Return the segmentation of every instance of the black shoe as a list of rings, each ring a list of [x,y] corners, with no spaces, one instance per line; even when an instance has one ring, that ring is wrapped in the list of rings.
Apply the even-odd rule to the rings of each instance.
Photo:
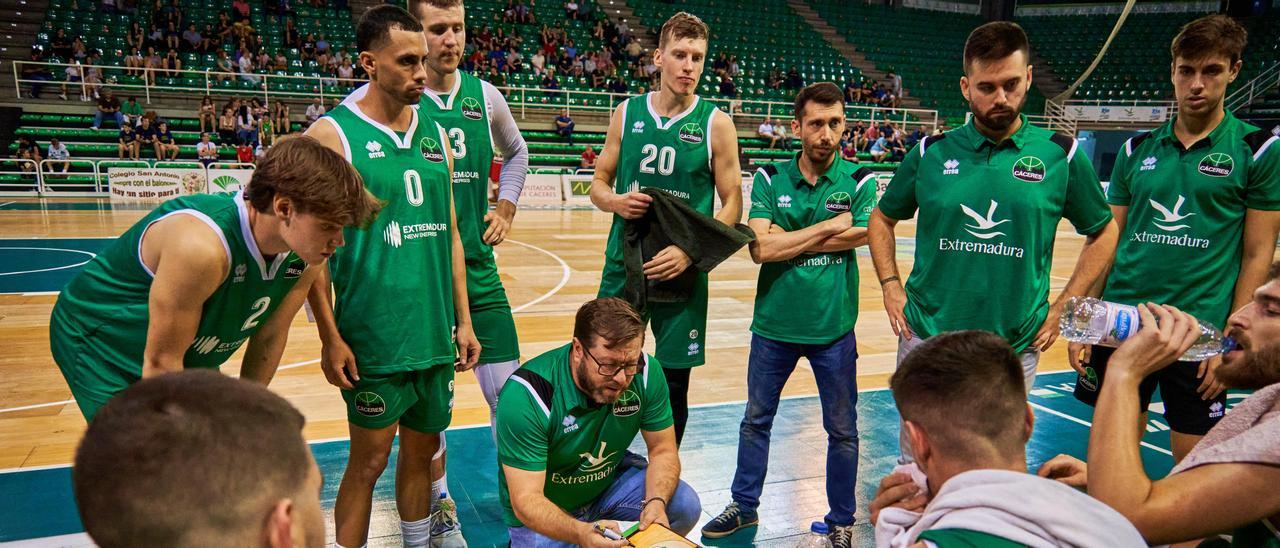
[[[758,524],[758,516],[755,510],[750,510],[740,507],[737,502],[731,502],[726,507],[724,511],[713,519],[701,529],[702,536],[708,538],[719,538],[727,536],[743,528]]]
[[[850,548],[852,545],[853,525],[846,525],[842,526],[838,525],[828,524],[830,530],[828,536],[833,548]]]

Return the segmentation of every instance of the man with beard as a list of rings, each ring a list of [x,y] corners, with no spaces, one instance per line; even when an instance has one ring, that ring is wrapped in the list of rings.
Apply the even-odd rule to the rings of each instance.
[[[1141,330],[1116,349],[1109,362],[1108,379],[1099,396],[1089,443],[1089,470],[1079,460],[1061,454],[1044,465],[1038,473],[1078,487],[1087,484],[1089,494],[1115,508],[1136,526],[1150,544],[1174,543],[1232,532],[1232,547],[1280,547],[1280,491],[1275,487],[1280,484],[1280,263],[1274,263],[1267,272],[1265,283],[1254,292],[1251,300],[1227,320],[1227,333],[1239,343],[1238,348],[1226,354],[1216,372],[1217,380],[1231,388],[1258,390],[1239,404],[1196,445],[1166,478],[1153,481],[1144,471],[1139,445],[1141,430],[1135,427],[1143,410],[1139,389],[1145,379],[1170,365],[1201,337],[1195,318],[1175,308],[1140,305]]]
[[[1130,305],[1153,301],[1172,305],[1221,328],[1230,312],[1243,306],[1262,282],[1273,255],[1280,215],[1280,137],[1237,119],[1223,107],[1227,86],[1239,75],[1247,31],[1228,16],[1210,15],[1186,24],[1172,42],[1171,78],[1179,106],[1176,117],[1159,128],[1130,139],[1118,154],[1107,196],[1121,233],[1114,266],[1104,285],[1093,289],[1107,301]],[[1148,377],[1140,388],[1145,409],[1158,385],[1170,430],[1174,460],[1181,460],[1203,435],[1223,418],[1226,398],[1213,373],[1221,360],[1217,357],[1202,361],[1180,361]],[[1068,353],[1072,366],[1080,373],[1073,395],[1087,404],[1095,405],[1101,384],[1106,384],[1107,360],[1113,350],[1072,343]]]
[[[420,22],[401,7],[383,5],[368,9],[357,24],[358,60],[373,82],[362,99],[337,106],[306,131],[325,145],[342,153],[362,175],[371,192],[386,203],[381,216],[368,229],[345,233],[349,246],[332,258],[329,268],[337,295],[335,312],[328,276],[321,276],[310,295],[323,346],[321,368],[329,383],[342,389],[351,438],[350,455],[335,501],[336,542],[341,546],[359,547],[367,540],[374,486],[385,468],[398,432],[399,447],[396,471],[396,501],[404,546],[425,547],[429,541],[431,498],[430,462],[441,446],[441,432],[449,426],[452,416],[455,372],[473,368],[482,350],[471,325],[463,249],[453,205],[451,140],[442,126],[416,109],[426,83],[427,45]]]
[[[754,176],[749,225],[757,236],[750,249],[753,260],[761,265],[755,306],[747,377],[749,401],[740,427],[737,464],[732,489],[732,502],[701,530],[704,538],[723,537],[758,521],[757,512],[767,470],[770,434],[782,390],[801,356],[807,358],[817,381],[825,429],[828,435],[826,486],[830,510],[826,517],[832,545],[839,548],[851,546],[854,518],[857,463],[856,390],[856,344],[853,331],[858,309],[858,271],[853,248],[866,244],[866,223],[876,199],[875,173],[837,157],[837,147],[845,125],[843,93],[835,84],[824,82],[805,87],[795,98],[793,133],[801,138],[802,150],[792,161],[761,167]],[[812,299],[815,294],[829,298]]]
[[[498,393],[513,370],[519,367],[520,347],[511,307],[497,269],[494,247],[502,243],[510,230],[528,169],[528,150],[502,93],[491,84],[458,69],[466,42],[463,0],[412,0],[408,9],[421,22],[427,42],[426,87],[417,108],[419,113],[443,125],[453,146],[453,189],[459,230],[465,254],[468,299],[474,330],[482,349],[475,373],[493,419]],[[444,443],[432,465],[432,546],[465,547],[455,503],[448,494]],[[489,208],[488,177],[495,149],[503,156],[497,201],[493,212]],[[368,90],[367,84],[346,97],[344,105],[360,100]]]
[[[925,338],[947,331],[977,329],[993,332],[1009,341],[1022,360],[1028,391],[1033,384],[1039,354],[1056,340],[1059,317],[1068,297],[1084,294],[1107,267],[1115,250],[1117,231],[1092,165],[1073,139],[1032,125],[1020,114],[1032,77],[1027,38],[1020,26],[1009,22],[992,22],[976,28],[967,39],[963,58],[965,74],[959,85],[974,115],[968,124],[939,136],[925,138],[906,155],[868,223],[869,243],[892,330],[899,336],[898,363]],[[1048,302],[1050,266],[1057,225],[1065,217],[1086,240],[1069,283],[1052,305]],[[895,225],[918,214],[914,266],[904,289],[895,259]]]
[[[641,529],[657,523],[684,535],[693,528],[702,513],[698,494],[680,479],[680,466],[665,378],[659,360],[643,354],[644,321],[628,303],[618,298],[598,298],[583,305],[576,314],[572,342],[531,359],[511,376],[500,393],[497,420],[499,494],[513,547],[552,546],[625,547],[627,541],[607,539],[605,531],[620,532],[616,520],[638,521]],[[639,432],[647,445],[648,461],[627,451]]]

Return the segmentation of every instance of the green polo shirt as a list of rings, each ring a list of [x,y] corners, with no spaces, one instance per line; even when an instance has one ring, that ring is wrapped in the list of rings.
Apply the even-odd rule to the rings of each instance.
[[[847,250],[827,253],[806,253],[785,261],[764,263],[760,269],[751,331],[759,335],[777,341],[803,344],[827,344],[849,333],[853,328],[857,318],[859,277],[854,251]],[[875,173],[836,156],[830,167],[811,185],[799,171],[798,155],[790,161],[761,167],[755,174],[752,188],[750,218],[766,219],[788,232],[804,229],[845,212],[852,213],[854,227],[865,227],[876,200]]]
[[[1017,352],[1027,348],[1047,316],[1050,268],[1056,231],[1060,220],[1066,217],[1080,234],[1094,234],[1112,220],[1098,178],[1085,154],[1078,154],[1076,140],[1030,124],[1023,115],[1020,129],[998,145],[984,136],[970,123],[939,136],[925,138],[907,154],[877,205],[888,218],[903,220],[918,215],[914,264],[906,285],[906,319],[914,333],[924,338],[952,330],[981,329],[1004,336]]]
[[[1174,133],[1174,120],[1127,141],[1117,157],[1108,191],[1109,204],[1128,207],[1127,219],[1103,296],[1107,300],[1131,305],[1147,301],[1171,304],[1222,329],[1229,314],[1243,251],[1244,222],[1247,209],[1280,211],[1280,137],[1241,121],[1228,112],[1216,128],[1204,138],[1185,149]]]
[[[535,356],[508,379],[500,393],[496,421],[498,459],[500,464],[527,471],[545,471],[544,495],[569,514],[597,499],[619,476],[618,466],[625,452],[640,431],[661,431],[673,425],[667,385],[659,361],[649,356],[618,401],[611,405],[596,406],[576,385],[572,376],[570,359],[572,344]],[[507,526],[522,526],[512,507],[505,477],[500,465],[499,474],[499,494]],[[596,366],[588,359],[588,367]]]

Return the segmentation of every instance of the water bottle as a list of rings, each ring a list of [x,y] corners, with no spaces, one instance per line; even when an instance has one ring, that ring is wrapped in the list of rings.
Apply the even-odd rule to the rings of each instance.
[[[803,537],[797,547],[800,548],[831,548],[832,545],[828,537],[828,525],[823,521],[812,522],[809,533]]]
[[[1096,298],[1076,296],[1069,300],[1060,320],[1060,328],[1062,337],[1072,342],[1111,347],[1118,347],[1124,340],[1140,331],[1140,318],[1137,307],[1107,302]],[[1228,352],[1236,347],[1236,342],[1210,324],[1198,319],[1202,335],[1190,349],[1180,357],[1178,361],[1199,361]]]

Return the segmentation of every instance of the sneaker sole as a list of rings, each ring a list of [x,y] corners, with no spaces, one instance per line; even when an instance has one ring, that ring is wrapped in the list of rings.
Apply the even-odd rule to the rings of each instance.
[[[743,523],[731,530],[723,532],[711,532],[704,529],[701,531],[701,535],[706,538],[712,538],[712,539],[725,537],[733,534],[742,529],[758,525],[758,519],[747,523]]]

